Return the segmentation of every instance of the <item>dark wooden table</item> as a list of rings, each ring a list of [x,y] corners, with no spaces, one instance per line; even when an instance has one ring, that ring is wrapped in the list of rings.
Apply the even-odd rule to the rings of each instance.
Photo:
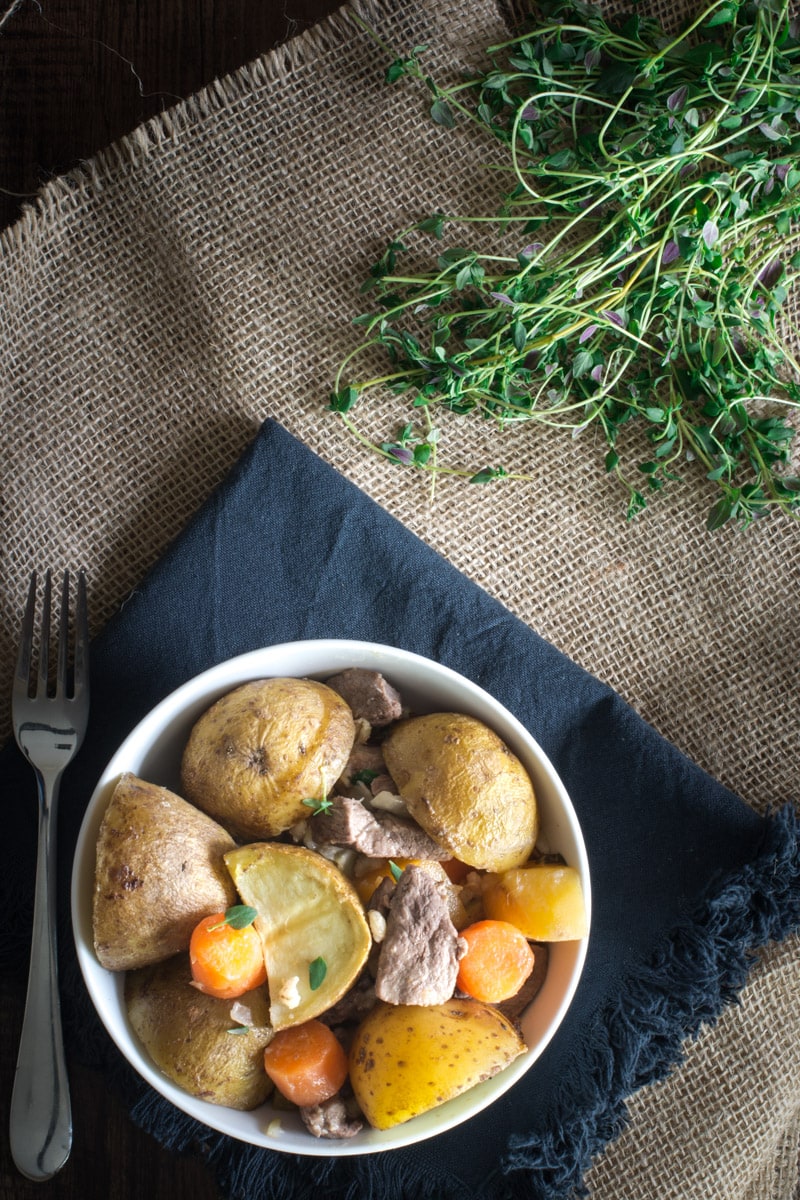
[[[22,205],[45,181],[67,170],[215,78],[233,70],[313,24],[337,7],[340,0],[46,0],[0,0],[0,228],[15,220]]]
[[[338,6],[339,0],[25,0],[0,0],[0,229],[14,222],[38,188],[215,78],[233,70],[313,24]],[[71,1159],[55,1179],[42,1185],[29,1182],[17,1173],[10,1158],[7,1135],[8,1107],[24,1000],[25,981],[21,974],[4,972],[0,984],[0,1200],[220,1200],[210,1173],[197,1160],[170,1155],[132,1125],[124,1108],[102,1079],[73,1061],[70,1065],[75,1133]]]

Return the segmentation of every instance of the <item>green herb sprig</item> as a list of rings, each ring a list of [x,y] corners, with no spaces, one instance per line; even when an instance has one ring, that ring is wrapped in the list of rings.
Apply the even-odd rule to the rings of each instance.
[[[303,805],[310,808],[312,817],[325,813],[333,806],[333,800],[324,795],[322,798],[306,798],[301,801]]]
[[[324,772],[321,772],[321,797],[308,797],[301,800],[302,805],[310,808],[312,817],[327,813],[333,806],[333,801],[328,795],[328,786],[325,777]]]
[[[443,465],[436,409],[488,419],[501,428],[524,421],[577,435],[590,427],[602,432],[605,468],[623,483],[630,519],[690,461],[716,489],[708,528],[733,520],[743,525],[774,510],[800,516],[800,479],[788,468],[800,397],[797,331],[784,305],[800,271],[800,253],[790,250],[800,214],[800,43],[785,0],[716,0],[673,39],[641,14],[613,20],[582,0],[555,0],[532,30],[488,51],[490,66],[482,75],[442,90],[421,67],[422,47],[392,62],[386,78],[422,80],[434,96],[431,117],[445,127],[467,118],[500,143],[504,157],[490,167],[505,183],[495,254],[474,248],[469,238],[488,219],[437,213],[392,239],[364,286],[376,307],[358,319],[365,336],[339,368],[329,406],[358,438],[394,463],[485,483],[511,475],[501,466],[472,469]],[[355,410],[374,390],[387,388],[410,397],[411,416],[380,444],[360,431]],[[356,357],[377,345],[389,353],[387,373],[364,379],[352,377]],[[461,244],[441,245],[429,270],[403,268],[409,250],[457,233]],[[636,425],[645,438],[625,436]]]

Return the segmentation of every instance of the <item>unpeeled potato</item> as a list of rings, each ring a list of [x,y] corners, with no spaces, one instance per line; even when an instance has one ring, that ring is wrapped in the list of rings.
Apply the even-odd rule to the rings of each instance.
[[[279,843],[260,843],[237,848],[224,857],[242,901],[256,909],[257,915],[254,924],[262,939],[270,997],[270,1021],[276,1031],[320,1015],[342,997],[359,975],[371,948],[371,936],[358,895],[351,884],[333,863],[305,847]],[[323,975],[320,983],[312,968]]]
[[[127,973],[125,984],[125,1000],[131,1026],[157,1067],[171,1080],[191,1095],[215,1104],[248,1111],[263,1103],[273,1088],[263,1066],[263,1051],[273,1035],[268,1016],[268,1003],[265,989],[257,988],[234,1001],[214,998],[193,987],[188,955],[182,954],[165,962]]]
[[[399,722],[382,745],[386,765],[409,811],[426,832],[461,861],[481,870],[500,871],[526,862],[534,846],[538,824],[537,806],[532,782],[521,762],[489,727],[469,715],[453,713],[432,713]]]
[[[377,1004],[358,1028],[350,1050],[350,1079],[356,1099],[370,1124],[379,1129],[388,1129],[432,1109],[498,1073],[526,1049],[523,1041],[509,1021],[495,1008],[472,999],[451,999],[443,1004],[427,1006]]]
[[[241,841],[275,837],[309,814],[302,800],[325,796],[344,770],[355,740],[355,725],[350,708],[335,691],[314,680],[294,678],[274,678],[249,682],[220,697],[195,723],[182,758],[182,787],[185,797],[219,821]]]
[[[171,791],[127,773],[120,778],[112,794],[98,833],[93,901],[93,927],[95,951],[101,964],[111,971],[127,970],[160,961],[188,948],[192,930],[203,916],[226,909],[236,901],[236,893],[222,857],[235,843],[221,826]]]

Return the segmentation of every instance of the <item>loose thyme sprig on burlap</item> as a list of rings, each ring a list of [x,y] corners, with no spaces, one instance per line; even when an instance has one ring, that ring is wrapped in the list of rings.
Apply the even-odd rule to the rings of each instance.
[[[708,527],[733,519],[745,525],[774,508],[800,516],[800,480],[787,466],[800,400],[797,330],[784,305],[800,269],[800,255],[790,249],[800,209],[800,43],[785,0],[717,0],[673,39],[642,14],[614,20],[580,0],[547,4],[532,30],[488,51],[491,67],[481,76],[443,90],[424,73],[424,47],[390,63],[386,79],[423,79],[433,95],[431,117],[444,127],[466,117],[500,141],[506,158],[491,167],[508,180],[497,226],[497,254],[443,242],[455,229],[476,231],[480,218],[438,214],[394,238],[364,286],[376,298],[376,310],[360,318],[365,338],[340,368],[330,404],[353,432],[393,461],[483,481],[508,474],[501,466],[478,471],[443,466],[433,416],[437,406],[494,420],[500,427],[522,420],[573,432],[592,425],[603,432],[606,471],[615,473],[627,489],[629,518],[689,460],[717,489]],[[359,432],[353,410],[374,389],[387,387],[411,396],[411,419],[379,446]],[[386,347],[392,368],[374,379],[353,379],[354,358],[375,345]],[[418,272],[398,265],[422,237],[442,239],[431,268]],[[642,460],[622,428],[636,420],[646,433]]]

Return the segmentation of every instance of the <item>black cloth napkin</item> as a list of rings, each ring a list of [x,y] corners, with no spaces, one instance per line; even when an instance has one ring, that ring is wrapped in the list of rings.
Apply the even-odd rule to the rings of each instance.
[[[575,1001],[557,1035],[535,1067],[497,1103],[465,1125],[416,1147],[334,1162],[254,1149],[201,1128],[132,1076],[100,1028],[76,971],[68,932],[62,938],[66,1037],[85,1055],[91,1051],[124,1079],[134,1118],[176,1151],[201,1144],[231,1200],[301,1200],[314,1196],[428,1200],[566,1197],[578,1189],[591,1158],[624,1126],[626,1096],[666,1073],[680,1058],[681,1041],[715,1018],[743,985],[756,946],[786,936],[800,924],[800,860],[796,814],[789,806],[764,819],[695,766],[644,723],[618,695],[571,662],[280,427],[268,421],[242,459],[93,644],[91,723],[84,747],[63,781],[61,863],[68,868],[82,811],[103,766],[128,731],[156,702],[188,678],[219,661],[259,646],[314,637],[347,637],[392,644],[432,657],[475,681],[502,701],[540,741],[567,785],[584,830],[593,882],[594,918],[587,964]],[[5,802],[12,823],[5,849],[14,888],[19,889],[33,847],[32,805]],[[0,783],[4,796],[32,791],[30,771],[13,746],[0,761]],[[17,927],[11,958],[28,952]]]

